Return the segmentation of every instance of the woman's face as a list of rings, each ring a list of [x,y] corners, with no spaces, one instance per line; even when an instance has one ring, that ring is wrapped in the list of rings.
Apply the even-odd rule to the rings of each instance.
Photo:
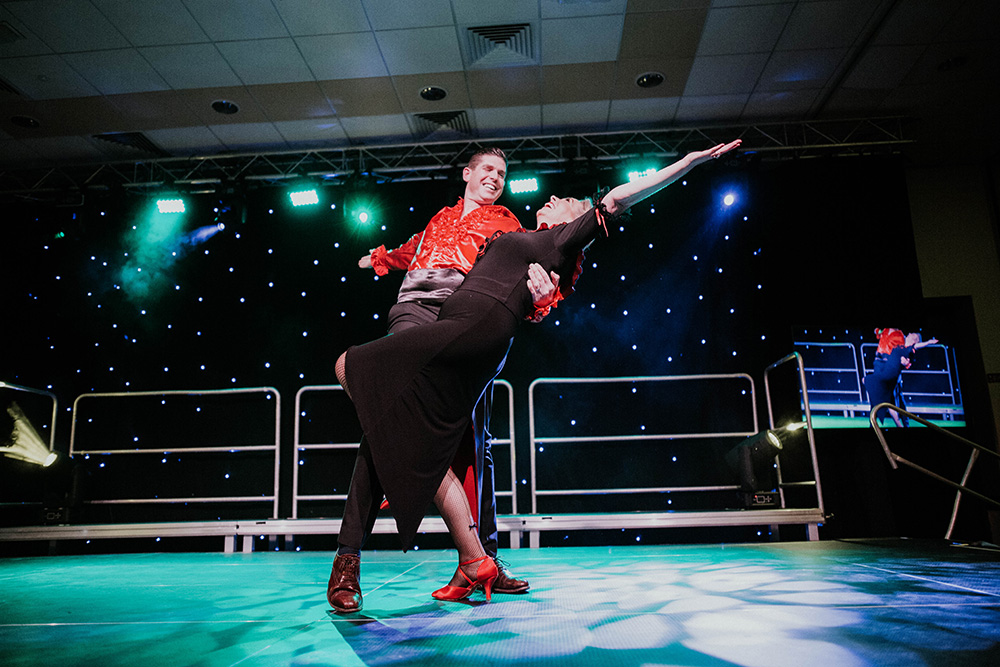
[[[536,212],[536,220],[539,224],[544,223],[551,225],[561,224],[574,220],[587,211],[590,207],[588,203],[571,197],[563,198],[552,196],[547,203]]]

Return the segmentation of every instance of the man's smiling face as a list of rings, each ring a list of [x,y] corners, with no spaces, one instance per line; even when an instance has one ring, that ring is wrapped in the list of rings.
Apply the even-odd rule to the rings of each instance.
[[[474,201],[480,205],[488,205],[494,203],[502,193],[505,184],[506,168],[506,163],[502,158],[492,155],[483,155],[477,160],[474,165],[465,167],[463,171],[463,178],[467,184],[465,191],[465,198]]]

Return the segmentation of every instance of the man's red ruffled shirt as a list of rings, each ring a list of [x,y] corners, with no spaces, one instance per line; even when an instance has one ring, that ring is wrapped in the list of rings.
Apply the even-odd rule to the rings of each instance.
[[[479,248],[496,232],[509,232],[522,228],[516,216],[503,206],[495,205],[481,206],[462,218],[464,202],[460,198],[456,206],[444,208],[433,217],[425,229],[394,250],[386,250],[384,245],[371,251],[372,266],[378,276],[386,275],[390,270],[439,269],[451,268],[468,274],[475,262]]]

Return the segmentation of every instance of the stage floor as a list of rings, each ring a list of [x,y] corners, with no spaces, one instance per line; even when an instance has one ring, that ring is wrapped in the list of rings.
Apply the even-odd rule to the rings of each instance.
[[[525,595],[497,595],[488,605],[479,591],[468,604],[433,601],[430,592],[447,581],[456,566],[451,551],[365,552],[361,571],[366,605],[361,615],[338,616],[324,600],[332,553],[268,552],[249,554],[144,554],[0,559],[0,642],[3,665],[271,665],[603,665],[754,665],[777,667],[784,665],[1000,665],[1000,553],[996,551],[920,540],[731,545],[550,548],[505,552],[516,574],[531,579],[532,591]]]

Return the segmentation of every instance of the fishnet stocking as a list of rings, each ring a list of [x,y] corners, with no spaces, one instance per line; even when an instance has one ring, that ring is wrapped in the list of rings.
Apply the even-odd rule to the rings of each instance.
[[[453,471],[449,468],[434,497],[434,501],[449,530],[458,552],[460,564],[486,555],[478,535],[478,529],[472,518],[467,496],[461,483]],[[467,581],[457,571],[451,582],[452,585],[467,585]],[[480,563],[473,563],[465,568],[468,575],[474,579]]]
[[[351,395],[347,384],[346,377],[345,363],[346,357],[346,352],[343,352],[338,358],[335,364],[335,373],[339,383],[340,383],[350,399]]]

